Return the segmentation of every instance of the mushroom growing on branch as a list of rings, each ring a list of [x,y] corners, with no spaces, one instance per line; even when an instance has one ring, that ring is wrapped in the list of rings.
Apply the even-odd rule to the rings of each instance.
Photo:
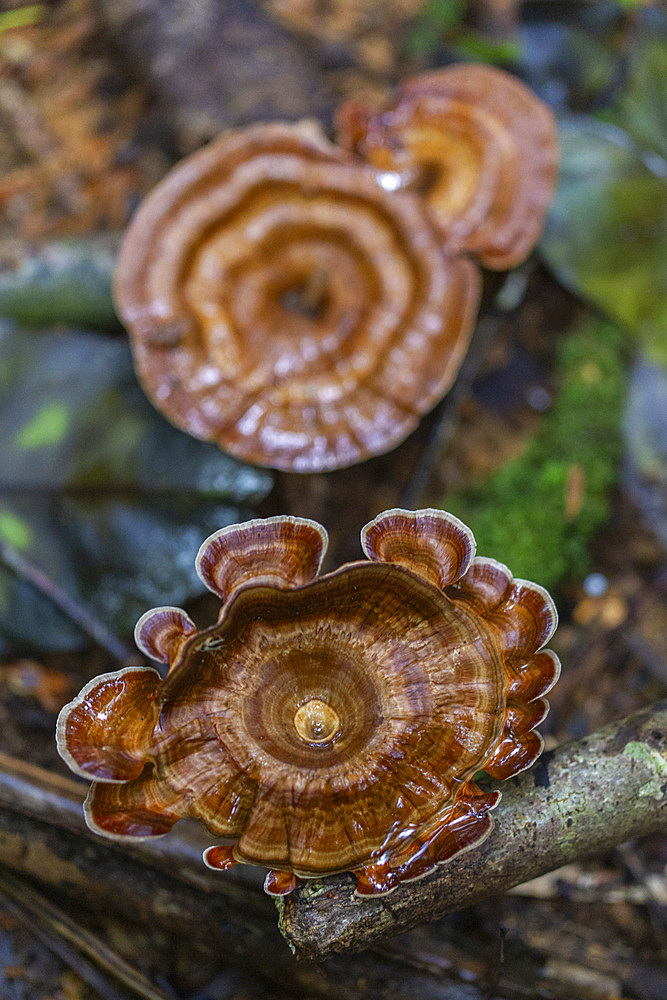
[[[352,870],[360,897],[390,892],[398,883],[426,876],[438,864],[482,842],[489,833],[499,792],[484,792],[474,780],[479,770],[503,780],[533,764],[543,746],[535,728],[549,711],[544,696],[559,675],[558,659],[542,648],[555,630],[557,615],[551,598],[540,586],[513,578],[507,568],[494,560],[474,557],[475,543],[470,530],[452,515],[432,509],[413,511],[393,509],[380,514],[361,531],[365,558],[319,577],[327,534],[315,521],[284,516],[223,528],[204,542],[196,561],[201,579],[223,602],[217,623],[200,631],[180,609],[158,608],[143,615],[136,628],[137,643],[148,656],[170,665],[165,680],[151,667],[130,667],[93,679],[59,715],[57,736],[60,753],[74,771],[94,780],[86,802],[87,825],[105,836],[137,838],[163,835],[184,815],[202,820],[212,836],[226,840],[204,852],[208,867],[224,870],[240,862],[268,867],[265,889],[276,896],[291,892],[297,881]]]
[[[394,102],[385,110],[375,111],[354,98],[342,105],[336,118],[340,143],[393,177],[395,188],[422,193],[450,251],[475,254],[486,268],[504,270],[516,266],[526,258],[539,239],[556,184],[558,154],[556,125],[553,113],[525,84],[502,70],[479,64],[461,64],[425,73],[402,82]]]
[[[374,169],[329,142],[315,124],[262,124],[226,133],[176,166],[141,205],[123,241],[115,284],[118,311],[129,329],[138,377],[150,398],[168,419],[194,436],[213,441],[230,453],[261,465],[301,472],[328,470],[349,465],[389,449],[404,439],[450,387],[465,353],[478,307],[479,275],[474,262],[445,253],[439,232],[417,194],[384,190]]]

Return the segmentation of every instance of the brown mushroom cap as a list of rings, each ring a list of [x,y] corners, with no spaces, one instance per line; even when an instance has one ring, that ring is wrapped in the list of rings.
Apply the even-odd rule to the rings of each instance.
[[[448,389],[464,356],[476,313],[480,279],[472,262],[444,255],[437,231],[415,195],[384,191],[372,169],[330,143],[313,123],[260,125],[227,133],[177,166],[140,206],[124,239],[115,282],[115,301],[129,330],[139,379],[156,406],[177,426],[240,457],[262,465],[307,472],[349,465],[398,444]]]
[[[395,103],[385,111],[375,112],[353,99],[340,107],[337,122],[340,141],[379,169],[396,173],[396,186],[424,191],[428,206],[442,230],[449,251],[474,253],[487,268],[502,270],[514,267],[527,257],[542,233],[545,215],[555,189],[557,170],[557,136],[555,119],[550,109],[519,80],[499,69],[483,65],[461,64],[422,74],[401,84]]]
[[[558,658],[540,649],[555,629],[556,613],[549,595],[534,584],[513,580],[506,566],[474,557],[474,538],[462,523],[444,512],[391,510],[367,524],[361,539],[368,558],[317,577],[327,535],[317,523],[288,517],[253,521],[215,534],[201,548],[197,563],[203,578],[226,595],[217,624],[194,633],[187,615],[179,620],[172,609],[157,609],[142,618],[138,630],[142,647],[168,657],[171,669],[163,682],[151,668],[131,668],[93,680],[61,714],[57,728],[60,753],[77,772],[97,779],[87,800],[87,821],[94,830],[112,837],[162,835],[183,815],[201,819],[212,834],[234,842],[205,852],[208,866],[223,869],[241,861],[270,867],[266,890],[275,894],[292,891],[296,877],[313,877],[344,870],[355,871],[360,895],[390,891],[398,882],[427,874],[435,865],[485,839],[499,793],[482,793],[472,778],[481,769],[503,779],[532,764],[543,746],[534,729],[548,711],[543,696],[558,676]],[[180,621],[183,637],[174,639]]]

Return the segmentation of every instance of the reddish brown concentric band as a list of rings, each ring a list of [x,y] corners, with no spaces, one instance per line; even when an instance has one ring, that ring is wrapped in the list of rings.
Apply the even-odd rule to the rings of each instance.
[[[198,795],[199,810],[195,813],[215,835],[239,836],[236,857],[279,868],[288,865],[302,873],[354,866],[370,854],[378,855],[434,819],[478,764],[481,747],[493,743],[502,726],[495,697],[503,673],[483,628],[418,577],[398,567],[380,563],[360,563],[347,566],[297,590],[279,592],[270,587],[248,587],[238,592],[220,623],[192,638],[162,687],[162,725],[176,748],[202,740],[199,772],[192,757],[172,759],[167,746],[162,748],[159,765],[174,789],[192,792],[209,780],[217,743],[247,786],[243,799],[251,805],[234,813],[231,823],[213,800]],[[300,705],[309,698],[322,698],[341,719],[340,738],[322,747],[300,741],[292,720]],[[331,616],[345,625],[330,626]],[[442,779],[453,759],[457,765]]]
[[[384,192],[375,172],[327,142],[312,126],[262,125],[224,136],[177,167],[141,206],[124,242],[115,287],[119,311],[130,329],[138,373],[151,399],[173,422],[198,437],[214,440],[227,451],[261,464],[304,471],[344,466],[389,448],[406,436],[449,387],[465,352],[477,307],[480,283],[473,263],[444,255],[438,235],[415,196]]]
[[[499,69],[485,65],[461,64],[427,72],[402,82],[392,105],[384,110],[373,110],[354,98],[339,109],[337,119],[339,140],[346,148],[353,149],[379,169],[395,172],[399,187],[421,191],[450,251],[472,253],[488,268],[502,270],[517,266],[527,257],[541,235],[547,208],[555,191],[558,156],[556,123],[552,111],[522,81]]]
[[[389,892],[400,882],[420,878],[453,855],[480,843],[489,834],[499,792],[485,793],[473,780],[478,769],[504,780],[534,763],[543,746],[536,728],[549,708],[544,698],[559,674],[558,657],[543,648],[556,626],[557,613],[549,595],[539,585],[513,578],[506,565],[476,556],[474,536],[456,517],[435,509],[412,511],[393,509],[376,516],[361,532],[366,559],[318,576],[328,536],[315,521],[287,516],[255,520],[216,531],[202,544],[195,564],[202,581],[223,600],[217,623],[201,630],[177,607],[156,608],[142,616],[136,631],[141,649],[170,667],[165,680],[150,667],[131,667],[96,678],[60,713],[57,730],[59,750],[72,769],[95,780],[86,803],[86,819],[92,830],[114,838],[162,836],[184,815],[202,820],[213,834],[234,842],[213,847],[204,854],[208,866],[224,870],[241,861],[271,866],[265,888],[275,895],[292,891],[297,879],[352,869],[360,896]]]

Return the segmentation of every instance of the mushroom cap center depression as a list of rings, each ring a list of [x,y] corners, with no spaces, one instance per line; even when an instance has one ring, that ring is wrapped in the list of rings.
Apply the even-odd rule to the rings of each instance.
[[[359,753],[372,737],[383,716],[372,664],[365,662],[363,651],[342,643],[337,649],[335,642],[321,643],[316,636],[304,636],[299,646],[267,649],[267,655],[254,676],[248,698],[243,700],[241,710],[246,731],[262,750],[283,763],[305,768],[326,767]]]
[[[242,589],[221,622],[193,638],[182,661],[165,681],[162,725],[174,734],[192,732],[216,745],[244,772],[274,780],[277,774],[347,771],[400,743],[402,753],[419,760],[426,752],[431,765],[467,769],[481,741],[497,726],[498,664],[471,618],[431,585],[395,566],[372,563],[354,565],[296,590],[280,590],[266,585]]]
[[[341,723],[337,713],[330,705],[318,698],[311,698],[297,709],[294,719],[295,728],[300,739],[309,744],[322,745],[330,743],[339,734]]]

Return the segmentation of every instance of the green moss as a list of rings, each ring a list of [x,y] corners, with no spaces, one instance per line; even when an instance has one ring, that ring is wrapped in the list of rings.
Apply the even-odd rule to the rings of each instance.
[[[471,526],[478,542],[477,552],[506,562],[515,576],[530,579],[552,588],[561,578],[585,575],[589,564],[587,546],[592,534],[608,516],[610,486],[615,482],[620,454],[620,422],[624,391],[624,337],[620,329],[594,318],[568,335],[560,345],[556,358],[557,395],[555,404],[522,456],[499,469],[482,485],[448,497],[444,505]],[[566,510],[566,500],[573,476],[583,484],[581,503],[576,511]]]

